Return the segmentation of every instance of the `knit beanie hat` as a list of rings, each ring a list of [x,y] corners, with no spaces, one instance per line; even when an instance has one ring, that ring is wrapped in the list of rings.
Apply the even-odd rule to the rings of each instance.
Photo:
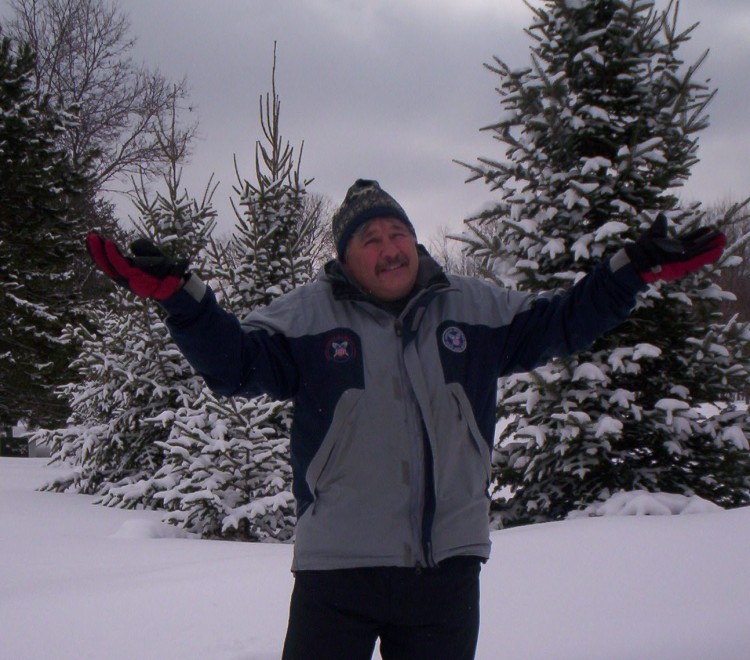
[[[333,215],[332,222],[332,233],[339,258],[343,263],[348,242],[357,229],[369,220],[377,217],[392,218],[397,219],[407,225],[411,232],[415,234],[414,228],[402,207],[373,180],[359,179],[348,189],[343,202]]]

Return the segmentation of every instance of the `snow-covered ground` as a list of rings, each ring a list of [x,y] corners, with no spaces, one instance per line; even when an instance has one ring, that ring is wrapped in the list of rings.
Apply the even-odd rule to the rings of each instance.
[[[7,660],[150,659],[249,660],[279,658],[292,586],[290,546],[205,541],[176,537],[175,530],[160,523],[160,513],[93,507],[91,497],[35,492],[54,472],[43,459],[0,458],[0,657]],[[608,515],[506,530],[493,534],[493,556],[482,572],[482,623],[478,660],[650,660],[744,660],[750,656],[750,508],[725,512],[674,499],[627,496],[599,511]],[[619,513],[656,513],[683,509],[687,515],[612,515]]]

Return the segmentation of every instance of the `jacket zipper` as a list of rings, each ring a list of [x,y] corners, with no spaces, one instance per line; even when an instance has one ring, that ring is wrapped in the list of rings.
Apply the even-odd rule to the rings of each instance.
[[[412,503],[410,507],[411,526],[413,531],[412,540],[414,544],[414,551],[417,556],[415,565],[418,572],[424,564],[429,565],[429,560],[424,550],[424,485],[421,493],[414,486],[421,481],[424,484],[426,478],[425,471],[424,445],[420,446],[419,459],[415,455],[415,450],[410,451],[411,457],[409,461],[410,486]],[[402,317],[396,317],[393,326],[395,335],[399,338],[403,338],[404,325]],[[413,430],[421,436],[424,444],[423,432],[424,426],[420,416],[418,428]],[[414,404],[419,411],[418,403],[415,399]],[[406,369],[403,365],[404,374],[406,377]],[[401,349],[403,362],[403,345]],[[417,549],[421,549],[421,553]]]
[[[421,527],[421,535],[422,549],[426,565],[431,568],[436,565],[433,557],[432,546],[432,529],[436,508],[436,496],[434,482],[434,462],[427,429],[422,420],[421,436],[423,444],[424,460],[423,501]]]
[[[435,566],[432,550],[432,542],[431,537],[436,505],[436,496],[434,486],[434,467],[431,447],[425,423],[420,414],[420,432],[422,444],[423,462],[423,480],[422,505],[420,527],[421,547],[425,565],[429,567]],[[399,338],[403,336],[403,316],[395,319],[394,324],[394,331]],[[421,309],[422,314],[415,313],[415,320],[411,328],[414,333],[425,308],[417,308],[418,313]],[[421,565],[418,561],[417,568]]]

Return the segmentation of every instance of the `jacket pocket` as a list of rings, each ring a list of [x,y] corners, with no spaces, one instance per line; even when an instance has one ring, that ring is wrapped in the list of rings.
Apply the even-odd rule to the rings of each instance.
[[[480,478],[483,478],[485,486],[488,488],[491,480],[491,451],[478,426],[469,401],[463,389],[460,385],[450,385],[449,389],[454,400],[461,423],[466,429],[471,446],[470,450],[479,461],[480,459],[482,467]]]
[[[308,486],[315,499],[317,499],[317,491],[322,481],[329,472],[331,467],[335,462],[335,456],[345,453],[346,445],[353,441],[353,435],[347,428],[351,426],[355,410],[364,393],[361,389],[351,389],[345,391],[341,396],[335,410],[331,424],[318,450],[309,464],[305,477]],[[311,507],[314,511],[315,501]]]

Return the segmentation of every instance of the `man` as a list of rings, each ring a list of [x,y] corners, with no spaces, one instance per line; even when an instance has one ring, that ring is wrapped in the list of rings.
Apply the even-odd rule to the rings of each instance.
[[[240,321],[219,307],[210,289],[187,271],[187,263],[173,261],[143,239],[133,244],[134,257],[124,257],[113,242],[91,233],[87,242],[94,260],[109,276],[142,296],[156,298],[168,313],[167,324],[176,343],[213,390],[226,396],[266,394],[295,402],[290,452],[298,517],[293,568],[296,577],[283,658],[324,660],[370,658],[378,637],[383,658],[455,660],[474,657],[479,625],[479,570],[489,556],[488,498],[498,376],[536,368],[551,358],[581,350],[626,319],[639,291],[656,278],[672,279],[717,259],[726,239],[707,227],[680,240],[666,238],[666,219],[661,215],[650,230],[566,291],[535,296],[507,290],[477,279],[447,275],[417,242],[411,222],[401,206],[374,181],[357,180],[332,219],[338,258],[328,263],[316,281],[291,292]]]

